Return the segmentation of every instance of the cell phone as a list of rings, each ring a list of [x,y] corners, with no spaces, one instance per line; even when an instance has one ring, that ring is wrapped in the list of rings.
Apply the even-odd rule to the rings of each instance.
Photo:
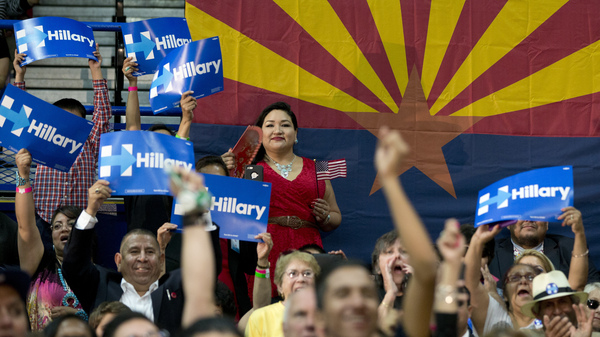
[[[258,181],[263,181],[263,167],[260,165],[248,165],[245,167],[244,178],[245,179],[246,179]]]

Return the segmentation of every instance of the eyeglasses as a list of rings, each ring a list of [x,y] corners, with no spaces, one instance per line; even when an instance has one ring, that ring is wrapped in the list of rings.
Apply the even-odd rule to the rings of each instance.
[[[514,283],[522,281],[520,280],[524,278],[525,278],[526,281],[531,282],[532,282],[536,275],[532,274],[527,274],[523,275],[519,274],[514,274],[507,277],[508,284],[509,283]]]
[[[286,272],[287,276],[291,279],[295,279],[299,277],[299,275],[301,275],[305,278],[311,279],[315,276],[314,275],[313,271],[309,270],[307,270],[300,272],[296,270],[291,270]]]
[[[63,228],[72,229],[74,225],[74,220],[73,222],[69,222],[65,224],[58,222],[51,225],[51,229],[54,231],[59,231],[63,229]]]
[[[593,310],[597,309],[600,305],[600,302],[598,300],[588,299],[587,301],[587,305],[589,309]]]

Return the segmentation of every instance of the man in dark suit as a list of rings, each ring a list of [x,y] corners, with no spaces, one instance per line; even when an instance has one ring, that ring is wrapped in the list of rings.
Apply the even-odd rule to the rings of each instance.
[[[568,276],[572,259],[588,259],[588,283],[600,281],[600,274],[589,257],[581,213],[573,207],[566,207],[559,218],[564,226],[570,226],[574,234],[575,239],[559,235],[547,234],[548,222],[534,221],[519,221],[513,225],[509,226],[511,237],[496,240],[495,249],[495,255],[489,265],[489,269],[492,274],[500,279],[497,286],[502,288],[504,274],[524,249],[535,249],[545,254],[553,264],[556,269],[561,271]]]
[[[104,301],[121,301],[135,311],[141,312],[156,323],[159,328],[175,333],[180,328],[184,302],[181,275],[179,270],[160,276],[165,257],[161,252],[154,233],[140,229],[128,233],[122,240],[119,253],[114,254],[119,273],[93,264],[91,260],[92,254],[91,250],[94,227],[97,221],[95,215],[102,204],[110,195],[111,190],[106,181],[99,180],[90,188],[88,206],[81,214],[73,228],[62,266],[62,270],[66,281],[88,313]]]

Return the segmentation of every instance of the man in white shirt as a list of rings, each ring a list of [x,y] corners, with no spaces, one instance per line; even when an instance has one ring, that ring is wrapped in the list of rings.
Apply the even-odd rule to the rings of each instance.
[[[141,312],[156,323],[159,328],[168,330],[173,333],[180,327],[184,301],[181,280],[181,273],[177,270],[160,277],[161,269],[164,259],[154,234],[146,230],[140,229],[129,232],[122,240],[119,253],[115,253],[115,262],[118,268],[117,272],[93,264],[91,260],[91,245],[97,220],[95,216],[99,208],[110,195],[111,190],[106,181],[100,179],[90,188],[88,206],[80,215],[71,235],[63,262],[63,272],[67,282],[80,301],[84,309],[89,312],[105,301],[121,301],[135,311]]]

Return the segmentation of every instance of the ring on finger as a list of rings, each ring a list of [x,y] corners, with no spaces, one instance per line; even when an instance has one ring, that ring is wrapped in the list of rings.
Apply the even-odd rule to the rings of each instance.
[[[573,217],[574,218],[572,214],[570,216],[571,221],[572,219],[573,221]]]
[[[99,194],[100,193],[100,189],[98,188],[96,188],[95,191],[96,194]]]
[[[127,71],[131,68],[129,67],[127,67],[126,66],[125,71]]]

